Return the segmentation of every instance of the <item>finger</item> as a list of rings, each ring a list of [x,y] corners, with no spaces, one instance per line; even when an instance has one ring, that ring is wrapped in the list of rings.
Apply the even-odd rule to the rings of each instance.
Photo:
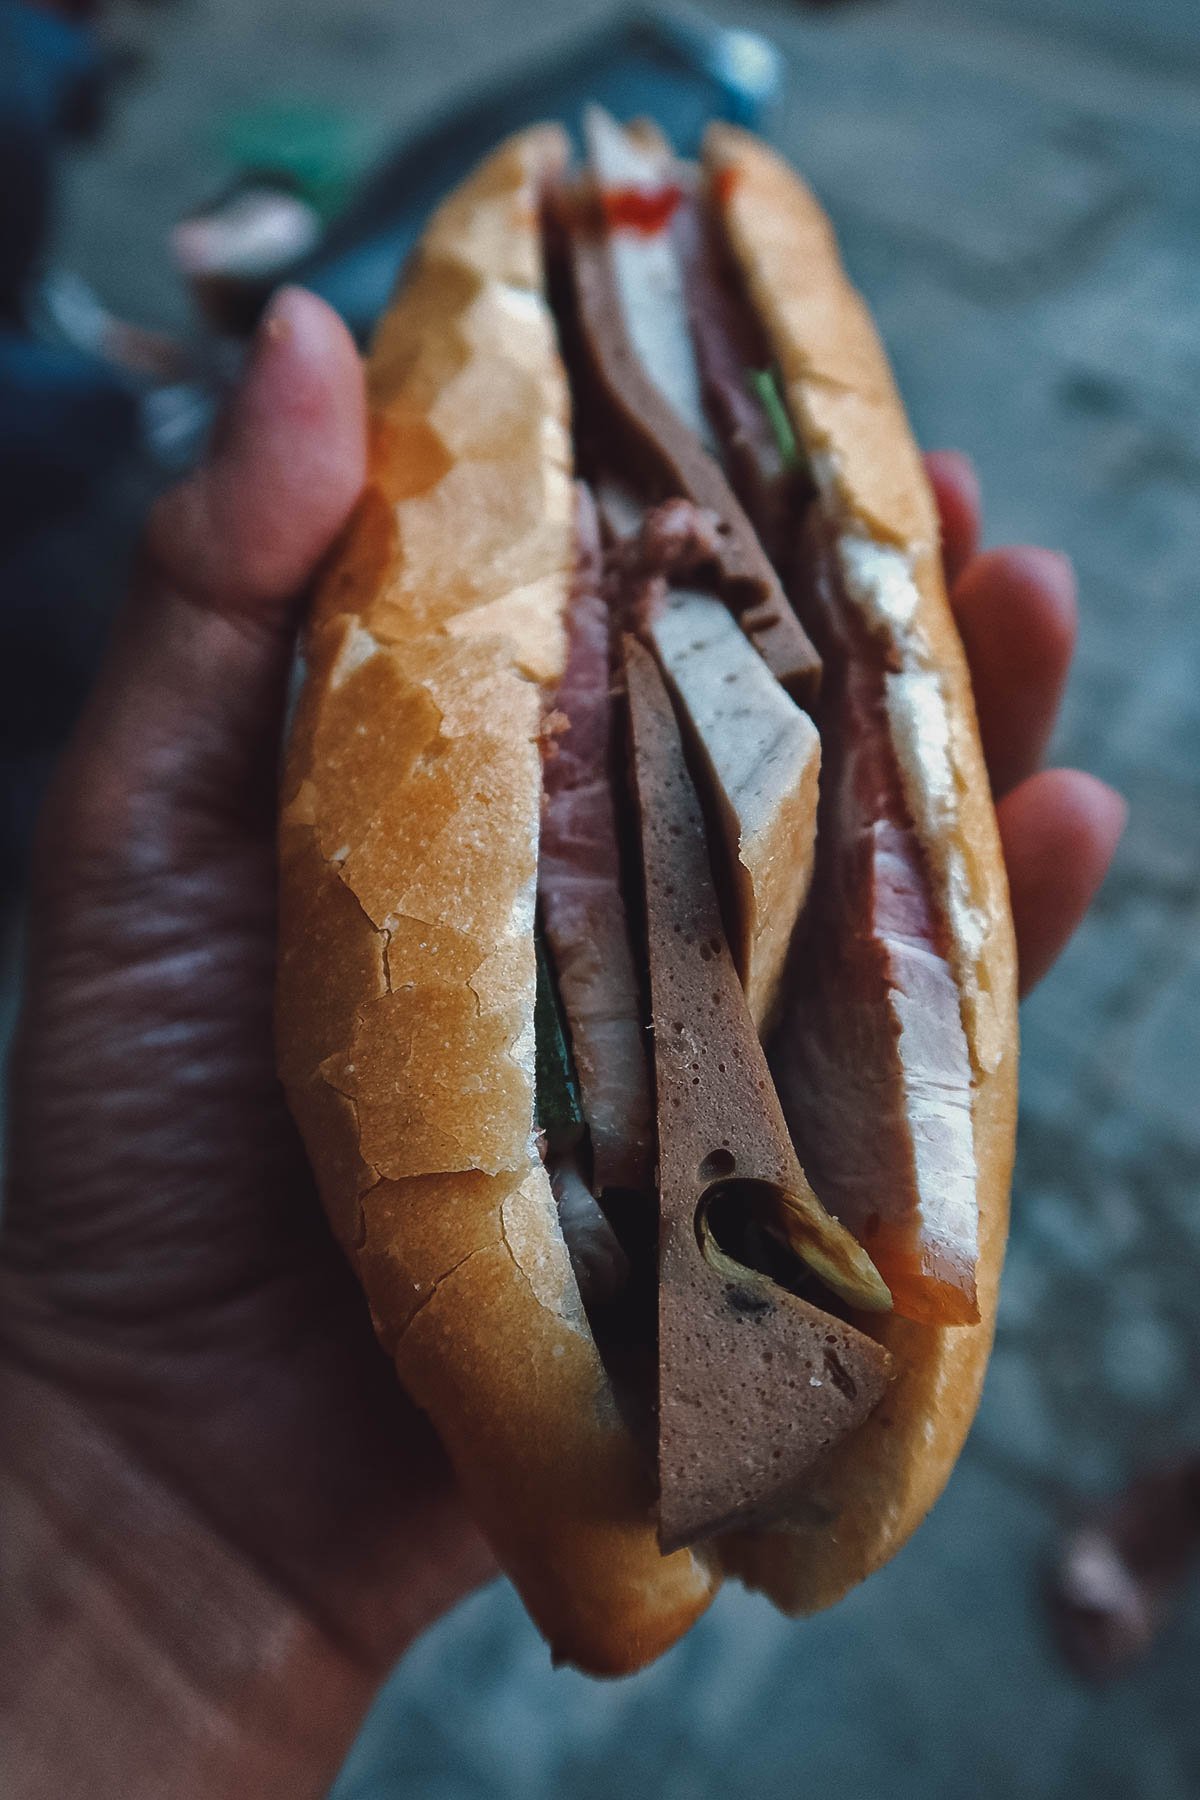
[[[1041,765],[1057,716],[1076,637],[1077,609],[1074,575],[1069,560],[1051,551],[1030,546],[985,551],[971,560],[953,588],[952,603],[971,673],[982,742],[994,793],[1002,797]]]
[[[925,459],[927,472],[933,489],[941,524],[943,558],[948,586],[952,586],[978,547],[980,532],[980,491],[978,478],[971,460],[960,451],[946,450],[930,452]]]
[[[348,331],[326,304],[299,289],[281,292],[258,333],[244,379],[218,429],[207,461],[154,508],[138,583],[78,731],[59,771],[42,834],[56,839],[56,859],[99,829],[108,843],[127,844],[132,831],[170,833],[202,811],[262,815],[271,793],[297,602],[361,490],[365,468],[365,402],[361,365]]]
[[[260,328],[240,389],[219,423],[207,463],[157,503],[145,546],[155,582],[178,590],[213,611],[271,626],[284,617],[343,522],[362,485],[365,472],[365,403],[360,361],[347,329],[327,304],[301,289],[285,288],[276,296]]]
[[[1026,995],[1053,964],[1081,922],[1108,869],[1125,826],[1128,806],[1117,792],[1093,776],[1075,770],[1055,769],[1033,775],[1011,791],[998,805],[997,815],[1007,868],[1018,951],[1021,994]]]

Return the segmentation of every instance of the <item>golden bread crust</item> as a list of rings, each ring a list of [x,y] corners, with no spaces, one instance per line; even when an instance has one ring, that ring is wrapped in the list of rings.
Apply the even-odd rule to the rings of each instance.
[[[533,906],[541,791],[537,737],[544,690],[562,673],[564,608],[573,554],[567,388],[543,291],[537,188],[566,154],[562,134],[546,127],[506,143],[439,210],[371,352],[372,444],[368,490],[315,602],[306,645],[308,674],[287,756],[281,832],[280,1068],[336,1232],[364,1284],[378,1331],[407,1387],[436,1423],[480,1520],[557,1656],[605,1674],[633,1669],[665,1649],[707,1604],[719,1577],[701,1556],[657,1552],[649,1478],[619,1413],[585,1319],[532,1133]],[[934,679],[946,704],[948,797],[925,834],[935,872],[955,898],[957,965],[977,1080],[973,1112],[980,1199],[979,1327],[935,1331],[894,1318],[877,1332],[904,1371],[878,1409],[823,1467],[803,1516],[787,1529],[724,1540],[725,1565],[791,1611],[823,1607],[895,1552],[940,1492],[974,1414],[990,1344],[1005,1233],[1016,1102],[1015,961],[1005,879],[964,659],[944,593],[934,503],[867,309],[845,280],[828,220],[801,182],[755,139],[718,127],[707,147],[732,242],[784,375],[791,409],[819,474],[824,504],[837,527],[901,558],[916,595],[904,635],[906,676]]]
[[[844,274],[831,225],[801,179],[760,142],[733,127],[717,126],[708,135],[704,159],[732,246],[780,368],[793,419],[812,458],[825,510],[836,528],[900,554],[915,587],[914,610],[901,631],[905,679],[936,681],[949,729],[942,753],[949,772],[947,811],[924,838],[936,879],[957,884],[950,910],[976,1083],[972,1108],[979,1200],[978,1326],[934,1329],[893,1317],[871,1330],[893,1353],[901,1374],[874,1414],[831,1455],[813,1484],[804,1516],[785,1529],[727,1541],[725,1565],[787,1610],[809,1612],[830,1604],[892,1555],[914,1530],[945,1485],[975,1413],[990,1350],[1006,1232],[1016,1116],[1017,1030],[1016,959],[1005,871],[964,655],[945,593],[935,503],[870,314]]]
[[[287,754],[280,832],[281,902],[278,1031],[280,1069],[333,1225],[366,1290],[376,1325],[406,1387],[438,1427],[477,1515],[556,1655],[599,1673],[623,1673],[658,1655],[709,1602],[716,1577],[697,1555],[659,1555],[649,1477],[619,1414],[582,1308],[533,1132],[534,895],[541,796],[541,687],[562,672],[565,598],[574,555],[567,387],[542,286],[538,188],[566,155],[561,133],[545,127],[505,143],[433,218],[397,301],[381,324],[368,369],[373,418],[368,491],[315,600],[306,644],[307,676]]]

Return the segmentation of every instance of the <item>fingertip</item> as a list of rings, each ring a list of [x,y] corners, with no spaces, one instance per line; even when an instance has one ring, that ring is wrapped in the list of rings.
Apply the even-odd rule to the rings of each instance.
[[[302,587],[348,517],[365,480],[367,417],[362,365],[345,322],[323,301],[300,287],[277,292],[259,326],[243,376],[215,434],[208,460],[159,504],[151,528],[151,547],[159,567],[175,584],[197,591],[219,609],[267,614],[272,604],[288,603]]]
[[[1088,904],[1105,879],[1127,826],[1129,810],[1125,797],[1107,783],[1088,772],[1072,769],[1046,770],[1062,821],[1062,832],[1068,852],[1073,858],[1080,882],[1089,884]]]
[[[1012,909],[1019,951],[1022,993],[1026,993],[1049,969],[1081,922],[1108,872],[1127,822],[1128,808],[1123,796],[1095,776],[1075,769],[1052,769],[1030,776],[1003,799],[996,810],[1009,878]]]
[[[953,589],[952,606],[970,658],[981,652],[986,659],[1003,654],[1005,663],[1017,658],[1030,669],[1064,676],[1074,650],[1078,626],[1078,597],[1073,565],[1066,556],[1037,546],[1011,546],[985,551],[972,558]]]
[[[952,605],[971,673],[980,728],[994,792],[1002,796],[1038,767],[1051,735],[1076,642],[1078,613],[1074,572],[1068,558],[1031,545],[985,551],[972,558],[953,589]]]
[[[1078,594],[1074,566],[1070,558],[1061,552],[1035,545],[1011,545],[980,552],[965,569],[952,597],[956,613],[968,606],[992,605],[1001,612],[1020,608],[1029,615],[1029,623],[1037,624],[1073,649],[1078,620]]]
[[[342,319],[319,297],[297,287],[284,287],[274,296],[257,333],[249,369],[234,404],[228,438],[213,468],[240,523],[253,513],[253,525],[244,524],[244,536],[256,538],[262,589],[287,593],[324,552],[360,493],[366,473],[366,403],[361,363],[352,338]]]
[[[979,479],[971,459],[958,450],[940,450],[927,453],[925,463],[938,509],[942,535],[942,547],[947,583],[952,585],[965,565],[976,552],[980,533],[981,499]]]
[[[927,452],[925,461],[931,478],[939,487],[948,491],[953,490],[956,498],[977,516],[980,508],[980,484],[973,460],[964,452],[956,449],[940,449]]]
[[[284,286],[274,295],[260,324],[235,417],[245,428],[265,411],[275,423],[303,430],[319,426],[327,438],[343,437],[338,447],[344,468],[343,483],[357,473],[359,486],[365,469],[366,404],[361,362],[353,337],[339,314],[317,295],[297,286]],[[357,456],[357,466],[351,466],[351,451]]]

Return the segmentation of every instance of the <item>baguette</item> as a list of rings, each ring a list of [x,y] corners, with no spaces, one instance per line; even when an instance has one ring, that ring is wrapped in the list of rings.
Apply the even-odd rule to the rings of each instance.
[[[817,511],[848,559],[845,579],[909,595],[886,619],[898,660],[887,698],[906,796],[945,919],[971,1063],[971,1111],[979,1202],[978,1323],[948,1328],[892,1316],[859,1326],[887,1350],[897,1376],[873,1412],[814,1466],[784,1526],[724,1531],[698,1546],[660,1553],[653,1476],[636,1420],[606,1371],[563,1238],[534,1120],[535,899],[542,798],[540,739],[567,657],[566,615],[575,553],[570,395],[547,295],[539,203],[567,160],[563,134],[549,126],[510,139],[438,210],[370,353],[372,437],[368,490],[314,601],[305,642],[307,674],[286,756],[280,831],[281,896],[278,1034],[280,1070],[335,1231],[365,1290],[378,1333],[404,1385],[437,1427],[480,1522],[556,1656],[597,1673],[623,1673],[652,1659],[689,1627],[729,1571],[793,1612],[827,1605],[898,1549],[944,1486],[973,1415],[989,1351],[1005,1235],[1016,1104],[1015,959],[1005,877],[965,664],[944,591],[933,500],[869,314],[844,277],[828,222],[798,178],[747,134],[716,127],[705,149],[708,190],[783,379],[790,414],[818,483]]]

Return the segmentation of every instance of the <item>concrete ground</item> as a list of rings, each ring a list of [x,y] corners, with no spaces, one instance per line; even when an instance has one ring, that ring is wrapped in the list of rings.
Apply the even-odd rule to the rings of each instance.
[[[503,1585],[479,1595],[427,1636],[393,1677],[345,1768],[336,1800],[749,1795],[768,1800],[810,1791],[831,1800],[958,1800],[963,1795],[1041,1800],[1187,1800],[1200,1790],[1200,1594],[1193,1590],[1149,1663],[1102,1695],[1079,1687],[1055,1658],[1039,1606],[1039,1582],[1062,1522],[1144,1462],[1200,1445],[1200,513],[1200,17],[1190,0],[991,0],[899,0],[816,13],[782,3],[711,9],[774,37],[790,70],[772,133],[827,199],[854,273],[874,305],[922,440],[969,449],[985,478],[989,537],[1053,543],[1076,558],[1083,596],[1083,643],[1056,753],[1119,784],[1132,803],[1130,831],[1100,905],[1024,1016],[1023,1113],[1012,1242],[995,1355],[980,1419],[945,1500],[899,1561],[828,1617],[795,1626],[732,1588],[682,1646],[645,1675],[608,1687],[549,1667],[544,1649]],[[122,97],[110,137],[67,171],[59,249],[116,305],[150,322],[177,320],[182,307],[158,248],[169,221],[213,184],[212,111],[297,94],[355,109],[366,142],[378,143],[478,77],[517,64],[611,8],[596,3],[549,11],[529,0],[450,0],[426,9],[373,1],[189,0],[139,22],[148,66]]]

